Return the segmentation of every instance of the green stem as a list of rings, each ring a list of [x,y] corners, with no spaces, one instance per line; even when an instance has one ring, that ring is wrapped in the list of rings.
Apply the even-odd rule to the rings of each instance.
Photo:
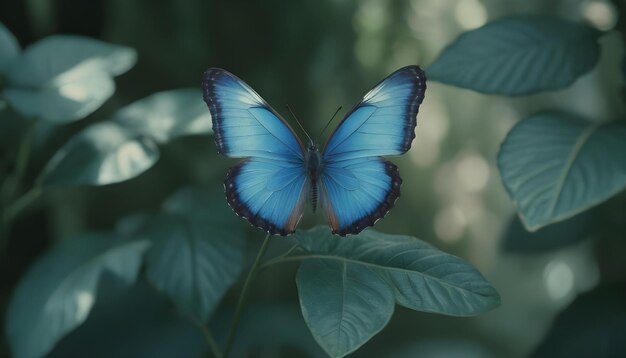
[[[4,216],[5,222],[9,223],[13,221],[25,209],[37,199],[38,199],[43,191],[41,185],[37,185],[21,196],[5,209]]]
[[[275,257],[269,260],[262,264],[259,268],[259,272],[263,271],[275,263],[279,263],[284,261],[281,261],[286,258],[293,252],[300,247],[299,244],[296,243],[284,253]]]
[[[203,324],[198,324],[202,332],[206,342],[210,350],[211,355],[216,358],[221,358],[223,357],[219,350],[218,346],[212,334],[208,328]]]
[[[32,141],[37,121],[32,120],[19,144],[14,173],[5,180],[0,191],[0,257],[3,254],[9,239],[9,227],[14,218],[27,206],[41,194],[41,187],[37,184],[28,192],[12,202],[13,199],[20,187],[21,182],[26,173],[32,145]]]
[[[26,172],[30,156],[32,146],[32,142],[37,122],[38,121],[32,120],[31,121],[21,142],[18,150],[15,175],[15,180],[18,184],[23,178]]]
[[[281,255],[264,263],[260,268],[261,271],[271,266],[278,264],[296,261],[301,261],[306,259],[319,258],[326,259],[330,256],[326,255],[301,255],[291,256]]]
[[[239,297],[235,311],[234,317],[224,350],[223,356],[228,358],[236,334],[242,311],[250,285],[256,275],[262,259],[269,245],[272,236],[268,233],[265,238],[253,264],[247,276],[241,293]]]

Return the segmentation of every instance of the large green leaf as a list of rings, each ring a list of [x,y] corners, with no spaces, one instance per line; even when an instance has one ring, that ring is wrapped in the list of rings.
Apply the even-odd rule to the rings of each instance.
[[[522,15],[506,18],[492,22],[478,29],[464,33],[454,42],[446,48],[433,64],[426,70],[429,79],[482,92],[509,95],[520,95],[563,88],[573,83],[578,77],[592,69],[598,60],[600,51],[597,41],[600,32],[586,26],[552,16]]]
[[[349,238],[334,237],[326,227],[317,227],[310,230],[297,232],[295,239],[309,256],[302,264],[297,275],[297,282],[303,315],[315,339],[331,356],[340,357],[354,351],[384,327],[392,315],[395,303],[416,310],[456,316],[469,316],[485,312],[499,305],[500,298],[497,292],[473,266],[459,258],[440,251],[426,243],[412,237],[396,235],[387,235],[370,230]]]
[[[165,202],[162,214],[157,216],[147,231],[147,235],[153,240],[154,244],[147,256],[147,275],[152,284],[171,298],[181,312],[200,323],[204,324],[229,287],[235,282],[243,266],[245,249],[245,237],[236,217],[226,205],[222,194],[216,195],[203,191],[186,188],[177,192]]]
[[[85,117],[97,109],[113,94],[115,87],[112,77],[124,73],[136,63],[136,54],[134,50],[126,47],[109,44],[93,39],[76,36],[59,36],[47,37],[27,48],[19,58],[7,70],[7,80],[5,96],[11,105],[24,116],[33,117],[60,124],[70,122]]]
[[[0,75],[4,74],[8,66],[17,58],[20,51],[19,44],[17,40],[9,30],[0,22]]]
[[[40,357],[47,353],[62,337],[85,321],[90,312],[98,294],[97,289],[101,275],[105,272],[111,273],[129,284],[134,283],[141,264],[143,253],[149,246],[150,242],[146,240],[138,241],[119,239],[116,235],[103,233],[87,235],[63,242],[36,262],[21,280],[13,295],[8,309],[6,321],[6,330],[11,349],[15,357]]]
[[[230,355],[234,357],[251,357],[276,356],[277,351],[284,351],[287,347],[292,352],[290,356],[315,357],[327,357],[327,355],[314,340],[304,320],[297,304],[290,302],[283,302],[279,301],[274,303],[257,303],[247,304],[238,325],[236,344],[234,344]],[[215,335],[215,339],[219,346],[225,345],[234,316],[234,306],[230,309],[219,309],[211,319],[210,326]]]
[[[104,274],[99,286],[100,294],[86,321],[79,327],[64,337],[46,357],[51,358],[85,357],[94,358],[130,357],[135,358],[201,357],[209,349],[200,329],[190,321],[173,310],[170,301],[162,295],[140,275],[132,288],[124,288],[109,276]],[[107,293],[111,291],[120,291],[124,290],[108,297]]]
[[[138,133],[152,138],[161,143],[167,142],[177,137],[185,135],[211,133],[212,128],[210,114],[203,101],[200,90],[194,89],[177,89],[156,93],[135,102],[119,110],[112,118],[120,124]]]
[[[521,121],[509,132],[499,152],[497,162],[503,182],[526,227],[532,231],[551,223],[565,219],[607,199],[626,187],[626,126],[622,124],[606,123],[608,124],[592,123],[572,114],[556,112],[543,112],[531,116]]]
[[[127,130],[114,122],[99,122],[88,127],[68,141],[53,157],[47,165],[44,171],[43,184],[49,186],[88,185],[104,185],[120,182],[135,177],[148,169],[158,160],[159,152],[154,142],[147,138],[139,136]]]
[[[539,358],[559,358],[582,357],[607,358],[626,356],[626,341],[623,336],[626,329],[626,287],[623,283],[603,284],[592,290],[579,295],[573,302],[556,316],[551,327],[533,353],[528,357]]]
[[[560,249],[577,243],[591,237],[597,227],[593,210],[589,210],[563,221],[546,226],[534,232],[527,231],[519,217],[515,216],[510,223],[503,238],[502,247],[503,251],[509,253],[535,254]]]

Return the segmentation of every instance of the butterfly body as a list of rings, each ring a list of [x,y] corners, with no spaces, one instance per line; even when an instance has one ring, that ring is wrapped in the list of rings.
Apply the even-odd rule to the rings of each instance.
[[[322,174],[322,160],[321,155],[316,145],[311,142],[307,150],[306,161],[306,169],[309,181],[310,182],[309,193],[310,202],[312,206],[314,212],[316,212],[319,195],[318,181]]]
[[[400,193],[401,180],[397,167],[382,156],[403,154],[409,149],[415,136],[416,116],[426,88],[424,72],[417,66],[408,66],[393,73],[366,94],[362,101],[349,112],[331,135],[322,150],[312,141],[305,147],[293,130],[250,86],[225,70],[213,68],[206,71],[203,78],[203,95],[212,117],[215,140],[219,153],[232,157],[246,158],[229,170],[225,182],[225,190],[228,203],[237,214],[256,226],[272,234],[285,235],[293,233],[302,215],[305,204],[308,200],[315,211],[319,205],[324,209],[333,233],[343,236],[357,233],[379,220],[392,208]]]

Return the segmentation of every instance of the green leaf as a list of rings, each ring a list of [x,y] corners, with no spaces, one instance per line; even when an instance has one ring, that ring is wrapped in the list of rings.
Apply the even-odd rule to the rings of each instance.
[[[146,234],[155,243],[147,256],[147,275],[152,284],[171,298],[180,311],[199,323],[205,323],[227,290],[236,280],[243,267],[245,248],[245,240],[242,229],[236,217],[226,205],[222,193],[218,196],[200,190],[184,189],[177,192],[165,202],[162,214],[156,217]]]
[[[124,128],[113,122],[101,122],[89,126],[69,140],[53,157],[45,167],[43,179],[43,184],[47,186],[94,185],[112,184],[133,178],[147,170],[158,160],[159,152],[155,144],[150,140],[131,133]]]
[[[446,48],[433,64],[426,70],[429,79],[486,93],[509,95],[523,95],[541,91],[561,89],[570,85],[580,76],[592,69],[598,60],[600,51],[597,39],[601,33],[589,27],[556,17],[532,15],[522,15],[506,18],[492,22],[478,29],[464,33],[454,42]]]
[[[98,282],[105,271],[113,274],[130,285],[134,282],[141,264],[143,254],[150,244],[148,240],[136,241],[122,240],[111,234],[101,233],[88,235],[64,241],[37,261],[20,281],[13,295],[7,312],[6,325],[7,337],[15,357],[40,357],[50,351],[58,340],[85,321],[96,299]]]
[[[10,104],[24,116],[33,117],[59,124],[70,122],[85,117],[97,109],[113,94],[115,87],[112,77],[122,74],[131,68],[136,61],[136,52],[130,48],[109,44],[93,39],[76,36],[51,36],[40,41],[27,48],[21,56],[6,70],[8,74],[5,95]]]
[[[167,298],[160,294],[140,275],[132,288],[125,288],[104,274],[99,286],[100,294],[86,321],[79,327],[64,337],[46,357],[51,358],[83,357],[96,358],[126,357],[143,358],[202,357],[207,350],[207,344],[200,329],[195,325],[172,309],[171,303]],[[124,291],[107,297],[109,291],[120,291]]]
[[[177,89],[157,93],[135,102],[119,110],[112,118],[121,125],[142,135],[150,137],[161,143],[167,142],[177,137],[187,135],[212,133],[212,128],[210,114],[202,100],[202,95],[200,91],[195,89]]]
[[[315,339],[331,356],[340,357],[353,352],[383,328],[391,317],[395,303],[415,310],[457,316],[470,316],[485,312],[499,305],[500,298],[497,292],[473,266],[459,258],[445,253],[415,238],[397,235],[388,235],[369,230],[355,236],[344,238],[334,237],[326,227],[317,227],[310,230],[298,232],[294,237],[300,246],[308,253],[297,274],[297,282],[303,315]]]
[[[509,132],[499,152],[497,162],[503,182],[526,227],[532,231],[551,223],[566,219],[603,201],[626,188],[626,126],[614,123],[592,123],[572,114],[557,112],[541,112],[522,120]]]
[[[285,348],[289,348],[290,356],[315,357],[327,357],[327,355],[314,340],[303,318],[298,306],[289,302],[279,302],[275,303],[255,303],[247,304],[239,322],[236,343],[233,347],[230,355],[234,357],[253,357],[276,356],[275,351],[284,352]],[[233,309],[219,309],[211,319],[210,326],[218,346],[223,346],[226,342],[229,331],[234,315],[234,306]]]
[[[521,221],[518,216],[515,216],[510,223],[503,239],[502,250],[508,253],[535,254],[560,249],[575,244],[591,237],[596,227],[594,219],[593,211],[585,211],[585,212],[563,221],[546,226],[534,232],[528,232]]]
[[[20,51],[20,47],[18,41],[10,31],[0,22],[0,74],[4,74],[9,66],[18,56]]]
[[[104,275],[99,285],[100,294],[85,323],[63,338],[46,358],[84,357],[95,358],[128,357],[143,358],[201,357],[207,353],[207,345],[200,328],[172,309],[172,303],[157,291],[140,274],[134,287],[124,288],[108,275]],[[111,290],[123,292],[107,297]]]
[[[557,315],[550,329],[529,357],[538,358],[554,358],[587,357],[601,358],[622,357],[626,355],[626,341],[623,336],[626,329],[626,286],[622,283],[606,283],[580,295],[567,307]]]

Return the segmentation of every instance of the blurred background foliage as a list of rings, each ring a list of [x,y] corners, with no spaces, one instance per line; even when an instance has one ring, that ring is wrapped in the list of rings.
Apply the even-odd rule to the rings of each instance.
[[[502,294],[502,307],[475,318],[454,318],[416,312],[398,307],[388,327],[354,356],[495,357],[554,356],[562,344],[575,344],[570,353],[591,352],[612,335],[624,336],[624,281],[626,277],[626,199],[624,192],[586,213],[529,235],[519,221],[496,168],[496,154],[506,134],[517,121],[541,109],[562,109],[596,120],[624,117],[621,33],[612,30],[618,23],[620,2],[579,0],[531,1],[464,0],[266,1],[141,0],[135,1],[26,0],[0,2],[0,19],[15,35],[23,47],[52,34],[80,34],[136,49],[138,56],[136,67],[116,78],[116,94],[86,119],[61,126],[40,125],[35,133],[34,148],[25,181],[32,183],[46,162],[71,136],[91,124],[110,118],[117,109],[154,93],[177,88],[199,88],[202,71],[209,67],[223,67],[246,81],[280,112],[288,102],[310,133],[317,133],[339,104],[349,109],[379,80],[402,65],[417,64],[427,68],[459,34],[507,15],[528,13],[558,15],[608,32],[600,38],[601,57],[597,66],[566,89],[521,97],[486,95],[430,81],[418,119],[417,136],[410,153],[395,159],[403,178],[403,194],[393,211],[376,226],[380,232],[413,235],[473,263]],[[12,225],[6,256],[0,260],[0,304],[4,309],[19,278],[38,255],[65,238],[89,232],[111,230],[122,217],[138,212],[155,213],[166,197],[181,186],[220,187],[227,168],[236,161],[217,155],[211,136],[180,137],[159,146],[160,158],[155,166],[130,181],[99,187],[53,187]],[[98,301],[86,324],[63,339],[50,355],[57,357],[75,356],[81,347],[101,347],[102,355],[180,356],[177,347],[186,347],[185,354],[198,355],[206,349],[200,332],[173,313],[173,308],[142,280],[116,305]],[[280,348],[266,349],[267,356],[296,354],[294,346],[312,355],[320,355],[293,303],[298,299],[294,282],[295,264],[265,270],[253,285],[252,305],[241,333],[252,346],[275,339]],[[14,157],[18,139],[27,126],[10,110],[0,111],[0,161],[8,162]],[[213,321],[218,333],[237,297],[230,291]],[[263,233],[249,228],[248,251],[256,251]],[[323,222],[323,216],[306,213],[301,228]],[[118,283],[113,279],[100,282],[113,292]],[[587,334],[566,331],[579,324]],[[1,343],[0,354],[9,355],[7,345]],[[240,346],[234,353],[244,355],[246,347]]]

